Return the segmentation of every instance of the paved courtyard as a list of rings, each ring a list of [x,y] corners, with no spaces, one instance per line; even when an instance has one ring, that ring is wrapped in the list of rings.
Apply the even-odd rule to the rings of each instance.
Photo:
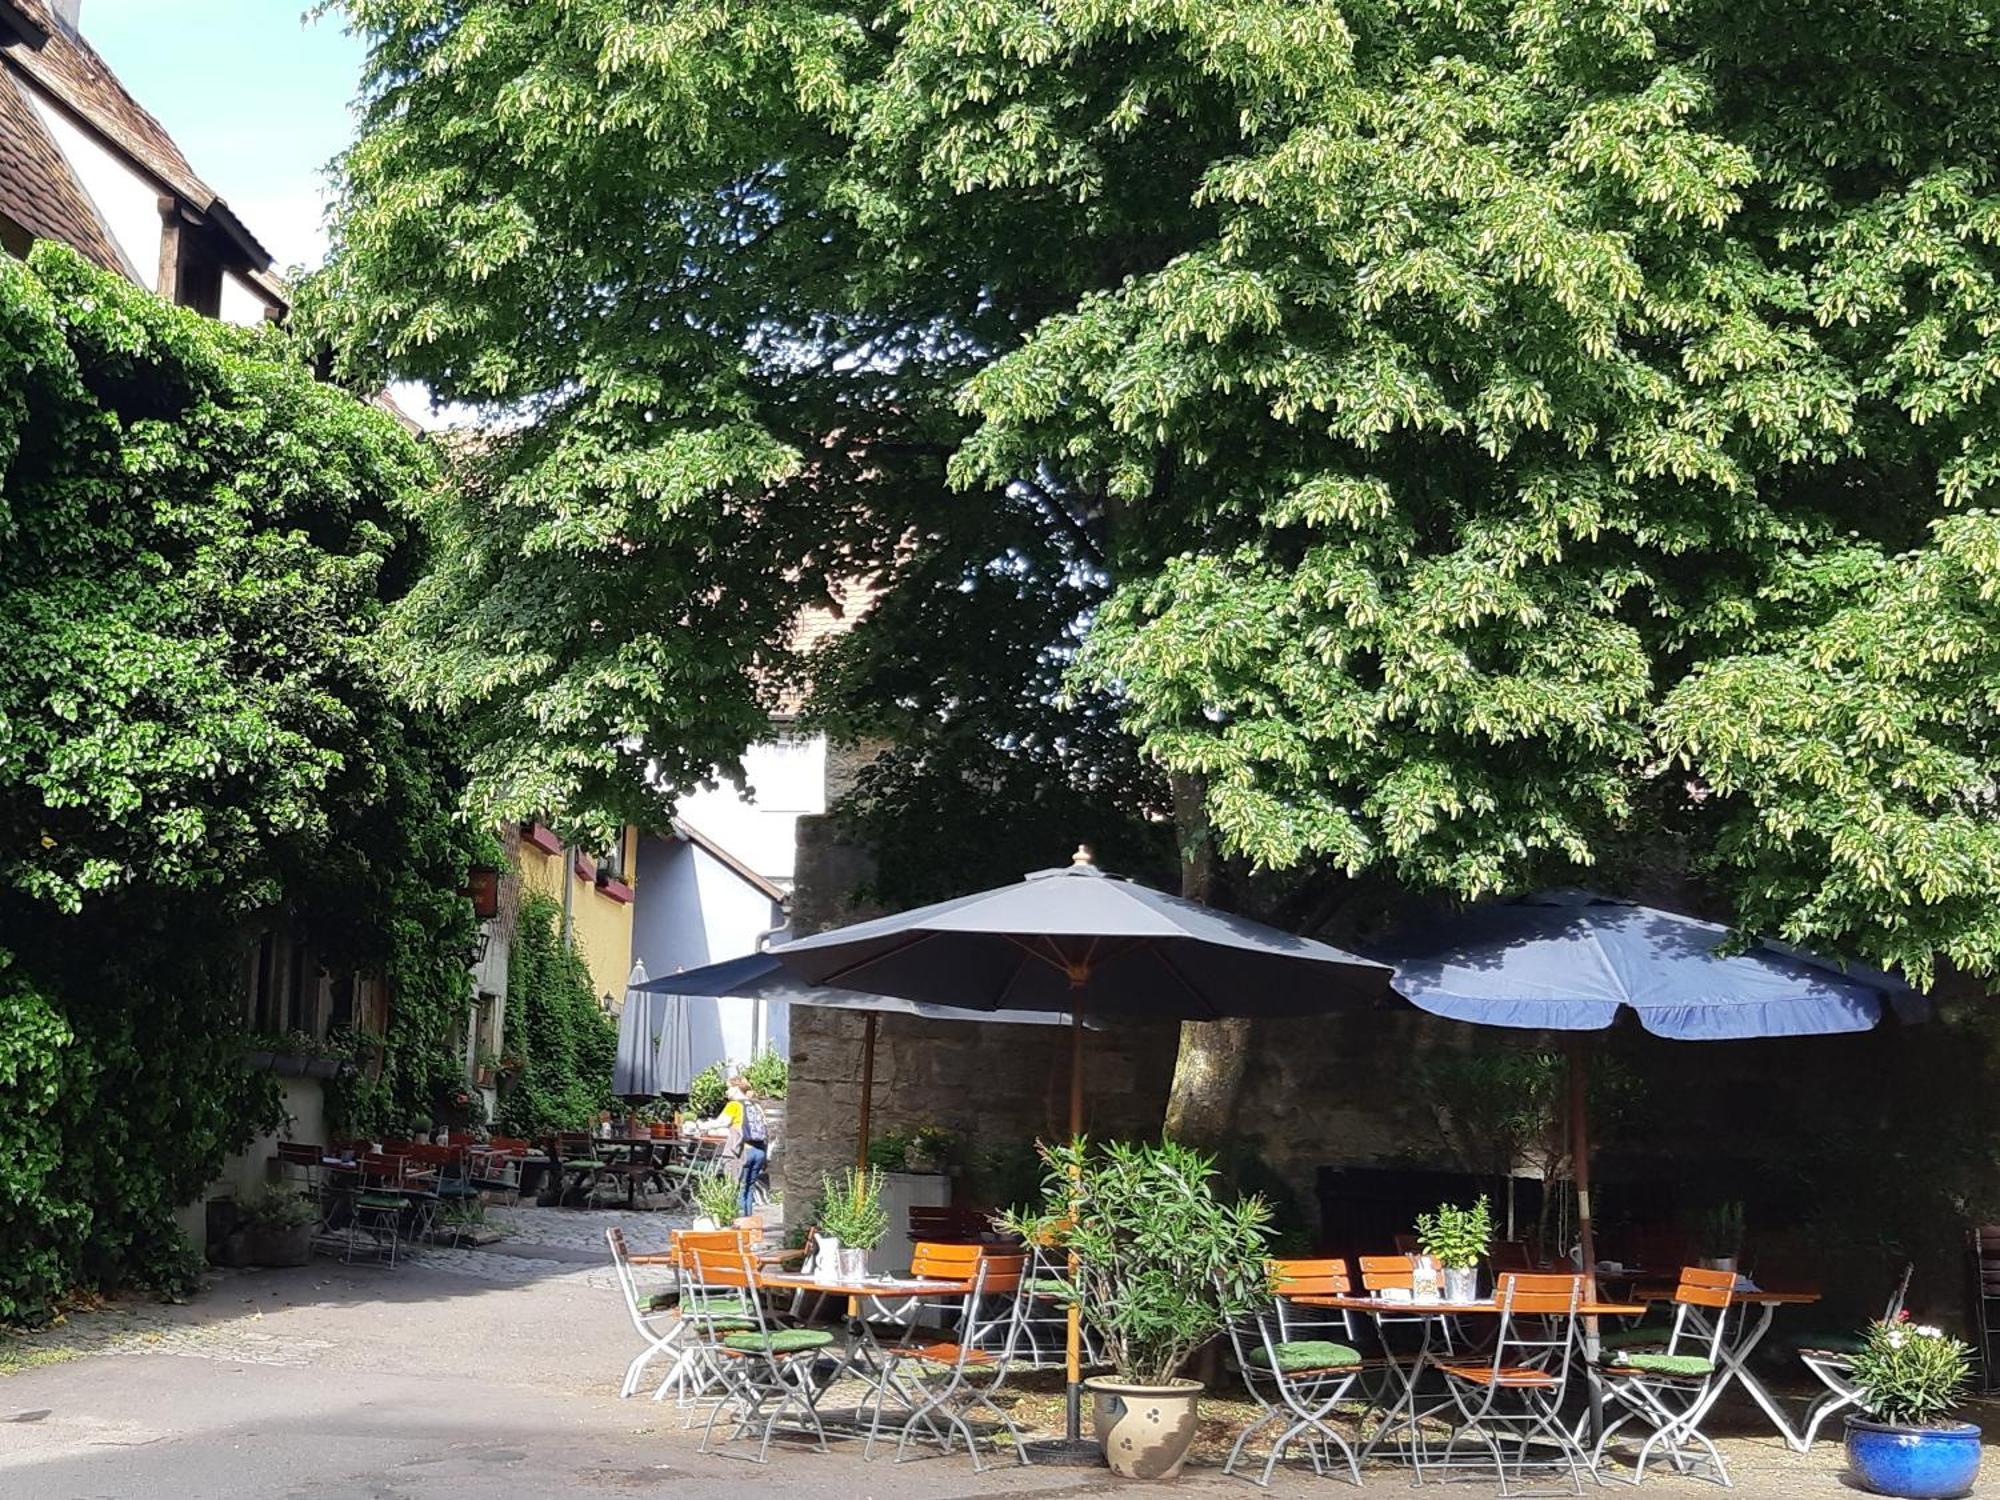
[[[14,1500],[462,1500],[563,1495],[670,1495],[698,1500],[755,1494],[916,1500],[973,1495],[1056,1497],[1150,1492],[1151,1487],[1117,1485],[1103,1470],[999,1469],[975,1477],[964,1457],[864,1464],[854,1443],[829,1454],[779,1450],[767,1469],[700,1453],[671,1406],[617,1399],[617,1385],[634,1345],[601,1244],[604,1227],[621,1223],[636,1248],[662,1244],[667,1216],[525,1208],[492,1213],[509,1238],[486,1250],[423,1250],[392,1270],[320,1259],[300,1270],[223,1272],[188,1306],[123,1300],[32,1337],[1,1339],[0,1390],[0,1497]],[[1739,1495],[1844,1497],[1836,1446],[1824,1444],[1802,1459],[1768,1438],[1739,1437],[1728,1444]],[[1174,1490],[1188,1496],[1255,1493],[1203,1463]],[[1352,1494],[1349,1486],[1295,1472],[1273,1487],[1278,1495]],[[1649,1477],[1644,1490],[1664,1497],[1717,1493],[1712,1487]],[[1370,1472],[1367,1494],[1408,1494],[1408,1476],[1388,1470]],[[1037,1418],[1055,1407],[1046,1399],[1023,1408]]]

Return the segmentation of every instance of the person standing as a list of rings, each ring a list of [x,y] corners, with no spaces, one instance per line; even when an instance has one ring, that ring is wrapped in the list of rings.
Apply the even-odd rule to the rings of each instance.
[[[741,1133],[739,1217],[748,1217],[752,1213],[756,1187],[765,1175],[768,1162],[768,1128],[765,1112],[756,1092],[745,1078],[740,1075],[730,1078],[728,1095],[731,1102],[724,1113],[735,1113],[735,1129]]]

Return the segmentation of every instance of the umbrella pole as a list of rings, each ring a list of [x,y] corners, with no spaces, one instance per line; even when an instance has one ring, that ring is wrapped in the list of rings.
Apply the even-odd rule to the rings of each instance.
[[[1598,1295],[1590,1178],[1590,1148],[1587,1106],[1587,1056],[1582,1036],[1573,1034],[1569,1039],[1568,1077],[1573,1181],[1576,1189],[1579,1241],[1586,1301],[1596,1302]],[[1594,1444],[1601,1438],[1604,1428],[1602,1393],[1597,1374],[1601,1355],[1600,1319],[1591,1314],[1583,1320],[1589,1411],[1589,1434]]]
[[[1079,1267],[1073,1248],[1068,1258],[1068,1274],[1072,1293],[1066,1314],[1066,1398],[1067,1438],[1072,1444],[1081,1442],[1080,1306],[1076,1296]],[[1081,1139],[1083,1127],[1083,1026],[1079,994],[1077,1008],[1072,1012],[1070,1088],[1070,1132],[1073,1144]],[[1071,1210],[1073,1217],[1077,1207],[1073,1190]]]
[[[868,1165],[868,1150],[870,1141],[873,1080],[878,1018],[875,1012],[866,1013],[864,1035],[856,1157],[856,1168],[865,1172]]]

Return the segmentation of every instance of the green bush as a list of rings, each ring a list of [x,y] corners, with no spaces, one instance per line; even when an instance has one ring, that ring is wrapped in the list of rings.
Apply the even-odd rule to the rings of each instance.
[[[789,1064],[787,1058],[768,1045],[743,1071],[743,1075],[754,1091],[766,1099],[781,1100],[786,1097],[789,1081]]]
[[[697,1073],[691,1081],[688,1104],[689,1111],[699,1119],[711,1119],[718,1115],[726,1101],[727,1089],[727,1068],[723,1062],[717,1061]]]
[[[521,1059],[520,1069],[502,1095],[497,1119],[506,1134],[535,1138],[555,1131],[588,1129],[602,1110],[608,1109],[617,1038],[615,1023],[599,1008],[587,966],[574,945],[561,942],[559,905],[539,892],[522,902],[510,961],[507,1010],[510,1052]]]

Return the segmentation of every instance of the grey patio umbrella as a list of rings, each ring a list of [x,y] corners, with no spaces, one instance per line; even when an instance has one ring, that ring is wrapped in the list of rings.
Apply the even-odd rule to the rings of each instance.
[[[1871,1029],[1891,1012],[1907,1022],[1927,1019],[1929,1002],[1893,975],[1859,966],[1846,966],[1767,940],[1739,952],[1723,952],[1731,932],[1717,924],[1585,891],[1557,890],[1517,900],[1478,905],[1409,940],[1400,947],[1394,987],[1414,1004],[1436,1015],[1483,1025],[1574,1032],[1608,1029],[1626,1009],[1655,1036],[1690,1041],[1845,1033]],[[1570,1109],[1579,1230],[1585,1274],[1594,1276],[1585,1054],[1581,1045],[1570,1046]]]
[[[1071,1134],[1081,1134],[1083,1106],[1081,1029],[1084,1017],[1182,1021],[1310,1015],[1386,994],[1390,967],[1336,948],[1103,874],[1083,847],[1068,867],[1029,874],[1022,882],[792,941],[769,952],[804,981],[935,1004],[974,1013],[1009,1009],[1069,1013],[1072,1017]],[[1071,1303],[1067,1344],[1068,1441],[1080,1442],[1079,1310]]]
[[[1032,1011],[986,1012],[973,1017],[960,1010],[898,998],[809,985],[767,952],[761,952],[650,980],[637,987],[651,1000],[670,998],[684,1005],[687,996],[741,998],[866,1012],[857,1143],[857,1166],[866,1167],[872,1108],[872,1089],[878,1014],[906,1014],[926,1019],[958,1021],[969,1019],[1008,1024],[1066,1025],[1070,1020],[1069,1014]]]
[[[665,1094],[685,1095],[689,1086],[691,1049],[685,1003],[677,996],[649,992],[644,962],[635,962],[629,977],[625,1002],[619,1017],[619,1033],[612,1080],[614,1098],[649,1099]]]

